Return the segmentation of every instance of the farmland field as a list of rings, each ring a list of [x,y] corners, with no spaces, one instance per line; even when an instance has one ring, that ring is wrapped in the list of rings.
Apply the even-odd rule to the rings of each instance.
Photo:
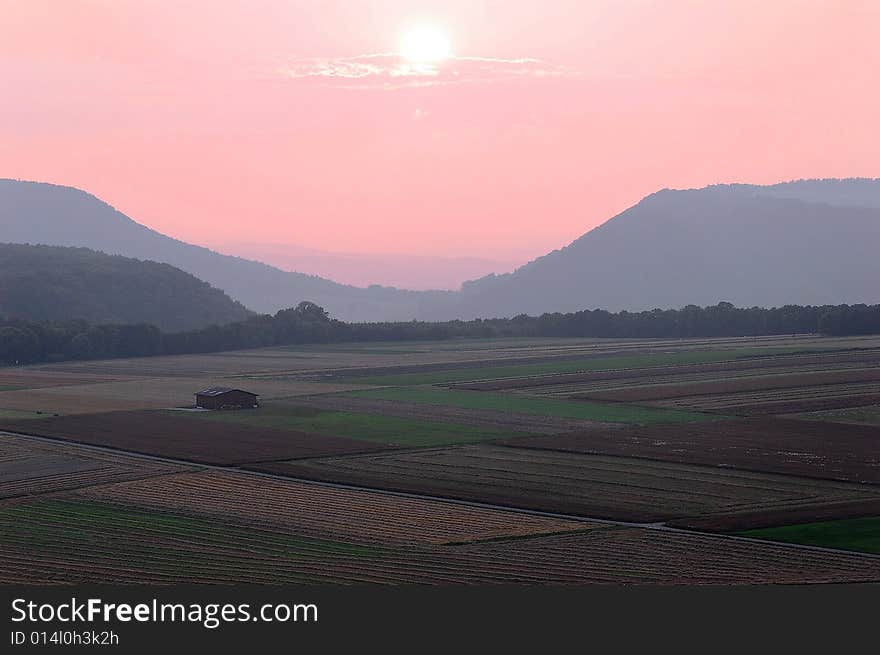
[[[871,405],[839,410],[833,410],[821,412],[812,412],[801,415],[797,417],[810,420],[849,424],[876,426],[880,426],[880,405]]]
[[[299,407],[310,407],[329,410],[376,414],[382,416],[397,416],[407,418],[416,418],[426,421],[461,424],[534,434],[551,434],[597,426],[598,422],[594,421],[489,409],[464,408],[433,403],[418,403],[359,397],[348,394],[332,394],[297,398],[286,402],[292,403]],[[601,423],[603,428],[611,428],[618,427],[623,424]]]
[[[0,408],[27,411],[39,411],[62,414],[86,414],[90,413],[189,406],[193,405],[195,392],[213,386],[241,386],[241,381],[235,380],[219,381],[214,378],[147,378],[107,383],[64,385],[41,389],[0,392]],[[257,380],[246,383],[249,389],[266,399],[351,390],[362,387],[349,385],[325,384],[297,381]]]
[[[256,464],[258,470],[335,482],[348,483],[550,511],[626,521],[650,522],[734,511],[754,511],[784,505],[789,508],[821,506],[841,501],[880,500],[880,490],[866,490],[857,485],[652,461],[492,446],[463,446],[451,448],[377,454],[349,457]]]
[[[791,355],[765,356],[698,364],[681,364],[643,368],[639,367],[491,379],[451,384],[454,388],[491,391],[508,390],[526,390],[530,393],[563,393],[586,392],[635,386],[707,380],[727,379],[734,377],[757,376],[770,374],[836,370],[859,368],[880,364],[880,352],[873,350],[854,352],[831,353],[823,355]]]
[[[58,363],[0,369],[0,583],[137,582],[399,584],[788,584],[880,581],[876,544],[880,499],[880,337],[829,338],[809,336],[684,339],[486,339],[295,346],[201,355]],[[238,387],[262,396],[258,409],[214,412],[190,409],[195,391],[212,386]]]
[[[113,454],[84,450],[70,444],[37,442],[31,439],[0,433],[0,499],[23,497],[55,492],[125,480],[152,478],[187,469],[185,466],[161,462],[147,461],[121,454]]]
[[[241,527],[172,514],[159,515],[130,508],[71,500],[51,500],[0,508],[0,541],[5,556],[0,560],[0,581],[50,584],[90,581],[167,583],[189,581],[214,583],[457,584],[667,584],[671,583],[704,584],[860,582],[876,580],[880,574],[880,561],[853,555],[799,551],[769,543],[723,541],[719,538],[630,528],[604,527],[522,539],[478,541],[460,544],[400,547],[358,544]]]
[[[741,535],[762,539],[871,553],[880,554],[880,516],[862,518],[792,525],[746,531],[741,532]]]
[[[523,397],[504,394],[437,389],[430,387],[407,387],[403,388],[387,388],[355,392],[356,397],[451,406],[467,409],[482,409],[523,413],[601,422],[624,423],[658,423],[714,420],[714,417],[699,413],[585,401],[575,402],[563,400]]]
[[[142,509],[172,511],[181,514],[227,520],[268,529],[292,531],[309,537],[370,544],[386,544],[449,543],[585,529],[592,525],[585,522],[562,520],[450,504],[437,501],[395,497],[371,491],[344,489],[250,475],[244,473],[206,471],[165,477],[160,485],[134,482],[83,490],[76,496],[94,501],[120,503]]]
[[[476,442],[509,436],[509,432],[500,429],[395,416],[323,409],[292,404],[287,405],[275,403],[265,405],[257,412],[201,412],[185,413],[184,418],[277,430],[297,430],[310,433],[343,437],[397,446],[417,447]]]
[[[790,389],[803,389],[815,387],[827,387],[821,391],[826,392],[828,387],[836,385],[856,385],[880,382],[880,368],[872,368],[841,371],[827,371],[780,375],[771,375],[740,377],[731,379],[679,384],[664,384],[589,393],[582,397],[598,400],[608,400],[622,402],[642,402],[685,397],[708,396],[716,396],[743,392]],[[865,384],[870,389],[879,389],[880,385],[874,384]]]
[[[509,442],[511,446],[591,454],[643,457],[667,461],[779,473],[810,477],[880,484],[880,452],[877,429],[855,425],[836,426],[816,421],[800,421],[775,418],[718,421],[713,423],[675,424],[624,428],[617,431],[590,429],[552,436],[528,437]]]
[[[0,419],[31,419],[46,418],[51,415],[36,412],[4,409],[5,410],[0,410]]]
[[[131,412],[117,412],[49,418],[38,421],[6,422],[3,427],[15,431],[45,437],[56,437],[93,445],[211,464],[231,464],[296,457],[369,451],[384,447],[379,444],[333,436],[319,435],[296,431],[254,427],[228,422],[202,422],[159,411],[135,411]]]

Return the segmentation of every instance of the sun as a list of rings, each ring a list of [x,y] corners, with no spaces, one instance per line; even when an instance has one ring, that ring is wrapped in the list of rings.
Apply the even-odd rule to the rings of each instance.
[[[432,64],[444,61],[452,56],[452,49],[449,39],[443,31],[433,26],[424,25],[410,29],[404,34],[400,44],[400,55],[409,62],[416,64]]]

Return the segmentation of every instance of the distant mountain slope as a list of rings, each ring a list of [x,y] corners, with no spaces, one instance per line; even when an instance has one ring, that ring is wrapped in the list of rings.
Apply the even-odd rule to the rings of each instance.
[[[421,314],[423,303],[440,301],[450,292],[413,292],[381,287],[360,288],[339,284],[319,277],[283,271],[264,264],[218,253],[168,237],[137,223],[94,196],[74,188],[41,183],[0,179],[0,242],[26,243],[86,247],[109,253],[169,263],[221,289],[251,309],[260,312],[273,312],[309,300],[318,303],[338,318],[345,320],[409,320]]]
[[[663,190],[648,197],[570,244],[504,275],[492,275],[464,284],[461,291],[405,291],[384,287],[358,288],[225,255],[167,237],[136,223],[89,194],[67,187],[0,179],[0,241],[81,245],[109,252],[170,263],[222,289],[252,309],[269,313],[307,299],[322,305],[337,319],[360,321],[497,317],[599,308],[611,310],[637,310],[730,302],[742,306],[778,306],[788,304],[880,303],[880,180],[851,179],[847,180],[809,180],[766,186],[738,184],[679,191]]]
[[[103,254],[89,249],[11,244],[0,244],[0,314],[36,321],[82,319],[92,323],[149,323],[169,331],[180,331],[243,320],[251,313],[221,291],[170,265]]]
[[[508,275],[486,277],[465,285],[459,307],[462,316],[532,314],[593,308],[637,310],[730,302],[739,306],[879,302],[880,294],[880,180],[827,180],[800,182],[763,187],[748,185],[721,185],[686,191],[663,190],[650,196],[565,247],[529,263]]]

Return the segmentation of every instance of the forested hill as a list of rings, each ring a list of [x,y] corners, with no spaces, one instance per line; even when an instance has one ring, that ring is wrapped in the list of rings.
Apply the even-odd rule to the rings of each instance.
[[[789,304],[810,305],[880,303],[880,180],[806,180],[770,186],[719,185],[689,190],[663,190],[651,195],[563,248],[535,260],[506,275],[490,276],[465,284],[458,302],[460,316],[511,316],[518,313],[569,312],[590,308],[636,311],[713,303],[722,298],[740,306],[774,307]]]
[[[376,286],[361,288],[341,284],[316,276],[286,271],[258,262],[222,254],[166,236],[138,223],[94,196],[79,189],[45,183],[0,179],[0,241],[93,248],[102,252],[166,263],[185,271],[228,293],[231,297],[258,312],[274,312],[307,299],[319,303],[339,319],[366,321],[391,320],[408,320],[423,314],[421,304],[440,302],[453,293],[441,291],[416,292]],[[184,213],[178,220],[187,221]]]
[[[333,316],[344,321],[450,320],[501,317],[594,309],[639,311],[715,303],[721,298],[743,307],[880,303],[880,179],[843,180],[809,180],[765,186],[733,184],[686,190],[664,190],[653,194],[569,244],[504,275],[490,275],[464,284],[461,291],[408,291],[384,287],[359,288],[218,253],[165,236],[138,223],[88,193],[70,187],[0,179],[0,241],[87,247],[114,254],[168,263],[214,285],[257,312],[272,313],[308,299],[322,306]],[[534,216],[536,223],[550,218]]]
[[[34,321],[65,321],[79,319],[92,323],[152,324],[166,331],[192,330],[215,324],[224,324],[244,320],[251,314],[245,307],[229,298],[226,294],[193,276],[169,265],[105,254],[84,248],[0,244],[0,316],[16,317]]]

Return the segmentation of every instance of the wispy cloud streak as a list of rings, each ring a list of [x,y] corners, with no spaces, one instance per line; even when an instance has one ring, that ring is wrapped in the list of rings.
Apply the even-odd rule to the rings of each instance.
[[[303,58],[290,60],[279,67],[279,72],[289,79],[318,81],[328,85],[359,89],[392,89],[481,82],[494,82],[520,78],[572,78],[581,76],[579,72],[535,58],[517,58],[509,59],[489,57],[461,56],[434,63],[412,63],[394,53],[370,53],[351,57],[329,58]]]

